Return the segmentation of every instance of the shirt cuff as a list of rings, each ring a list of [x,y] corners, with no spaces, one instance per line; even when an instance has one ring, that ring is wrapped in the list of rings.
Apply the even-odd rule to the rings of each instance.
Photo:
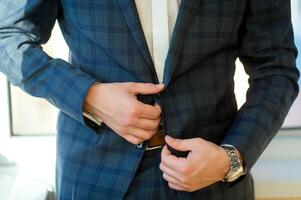
[[[99,130],[103,121],[97,116],[87,112],[83,112],[83,117],[86,125],[93,129],[94,130],[98,133]]]
[[[83,115],[85,117],[97,124],[99,127],[103,121],[97,116],[87,112],[84,112]]]

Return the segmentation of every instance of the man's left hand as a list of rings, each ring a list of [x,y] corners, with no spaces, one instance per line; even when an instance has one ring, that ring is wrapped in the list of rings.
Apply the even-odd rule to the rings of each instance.
[[[167,135],[165,138],[167,144],[174,149],[180,151],[189,151],[188,157],[177,157],[172,154],[165,145],[161,153],[161,159],[160,168],[163,173],[163,178],[167,181],[170,188],[181,191],[185,191],[192,192],[201,189],[214,183],[222,180],[225,176],[229,170],[230,166],[230,162],[226,152],[223,148],[213,143],[200,138],[184,139],[175,139]]]

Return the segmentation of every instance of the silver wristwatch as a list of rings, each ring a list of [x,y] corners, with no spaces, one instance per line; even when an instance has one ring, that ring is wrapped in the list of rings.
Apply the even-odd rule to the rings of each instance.
[[[223,180],[225,182],[232,182],[236,180],[243,175],[247,174],[246,173],[246,167],[245,167],[243,162],[240,158],[237,152],[238,152],[234,146],[226,144],[221,145],[221,146],[226,152],[229,158],[230,162],[230,169],[228,173],[226,175]]]

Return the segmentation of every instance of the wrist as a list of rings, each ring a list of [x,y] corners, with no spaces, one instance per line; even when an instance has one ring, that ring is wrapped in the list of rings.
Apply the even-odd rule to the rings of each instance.
[[[83,111],[87,113],[94,114],[93,109],[94,111],[93,106],[97,100],[96,99],[97,95],[95,94],[97,94],[100,87],[100,85],[103,85],[99,82],[94,82],[96,83],[92,84],[90,88],[89,88],[84,100]]]
[[[231,166],[230,160],[228,155],[226,151],[221,147],[219,147],[220,149],[221,160],[222,162],[221,169],[221,173],[220,180],[223,180],[230,170]]]
[[[223,180],[225,182],[232,182],[236,180],[243,175],[247,174],[246,173],[246,170],[243,159],[242,159],[241,155],[237,149],[233,146],[228,144],[224,144],[220,146],[224,149],[224,151],[227,153],[230,164],[230,168],[228,172],[225,176]]]

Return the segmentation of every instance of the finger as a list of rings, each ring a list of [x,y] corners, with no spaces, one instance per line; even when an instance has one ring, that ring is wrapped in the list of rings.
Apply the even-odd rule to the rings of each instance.
[[[164,84],[160,84],[146,83],[130,83],[128,87],[128,91],[136,95],[139,94],[154,94],[158,93],[164,89]]]
[[[132,135],[125,135],[123,138],[129,142],[135,145],[137,145],[143,142],[145,140],[138,137],[136,137]]]
[[[170,177],[171,177],[175,180],[174,183],[182,183],[182,180],[181,182],[179,175],[180,177],[179,173],[176,172],[169,168],[164,165],[165,164],[160,163],[159,167],[162,172]]]
[[[159,116],[159,118],[154,120],[139,118],[137,122],[136,123],[135,127],[148,130],[157,130],[159,128],[159,124],[160,124],[161,119]]]
[[[175,184],[182,185],[182,183],[173,177],[165,173],[162,174],[163,179],[167,181],[168,182]]]
[[[181,173],[183,166],[184,168],[187,164],[187,159],[183,157],[177,157],[171,154],[172,153],[168,150],[166,145],[165,145],[161,152],[161,163],[162,163],[167,167],[172,170],[178,173]]]
[[[184,187],[173,183],[168,182],[168,186],[172,189],[180,191],[187,191]]]
[[[108,127],[109,127],[121,137],[123,138],[129,142],[136,145],[142,143],[145,139],[135,135],[129,134],[124,131],[122,132],[118,132],[121,130],[117,127],[119,127],[119,125],[117,125],[117,123],[114,118],[112,118],[106,115],[104,115],[103,114],[102,119]]]
[[[152,106],[152,105],[142,103],[142,102],[137,100],[140,107],[139,106],[139,110],[138,117],[148,119],[157,119],[159,118],[161,114],[161,110],[160,106],[156,104],[157,105]]]
[[[172,137],[167,135],[165,138],[166,143],[171,147],[176,150],[183,151],[192,151],[192,150],[194,146],[194,140],[196,139],[176,139]]]
[[[171,155],[172,155],[170,151],[168,149],[166,145],[162,148],[161,154],[161,158],[164,157]]]
[[[141,139],[146,140],[150,139],[157,131],[158,130],[147,130],[139,128],[130,128],[130,130],[128,132],[129,135],[132,135]]]

